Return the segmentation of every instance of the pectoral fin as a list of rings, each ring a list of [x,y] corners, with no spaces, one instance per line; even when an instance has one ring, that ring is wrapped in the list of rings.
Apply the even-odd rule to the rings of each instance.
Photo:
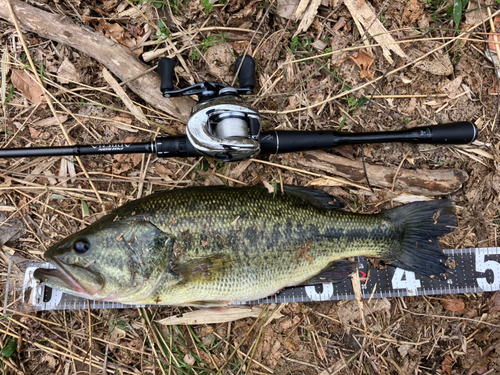
[[[201,284],[215,281],[232,268],[233,262],[228,255],[217,254],[210,256],[194,259],[184,263],[174,265],[172,271],[176,274],[180,276],[183,284],[189,283],[190,284]]]
[[[345,205],[339,198],[329,194],[321,190],[302,187],[290,186],[285,186],[284,189],[285,194],[293,195],[307,202],[315,207],[319,209],[324,209],[328,210],[337,209],[341,209],[345,207]]]

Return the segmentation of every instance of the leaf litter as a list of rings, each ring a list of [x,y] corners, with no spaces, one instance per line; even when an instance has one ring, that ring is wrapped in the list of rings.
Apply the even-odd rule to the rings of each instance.
[[[270,129],[368,131],[389,130],[431,123],[476,120],[481,129],[477,151],[426,145],[388,144],[364,146],[366,163],[397,168],[408,151],[412,151],[401,167],[417,171],[448,169],[465,171],[469,176],[462,189],[447,194],[458,203],[460,228],[441,241],[446,248],[498,246],[500,176],[497,132],[491,132],[498,99],[487,91],[496,84],[491,63],[476,52],[485,50],[479,34],[471,33],[465,46],[458,42],[403,70],[401,75],[388,75],[375,94],[393,97],[375,99],[364,116],[367,103],[357,106],[358,100],[371,95],[372,88],[355,89],[367,81],[381,76],[389,67],[386,48],[401,46],[399,67],[442,45],[443,41],[423,41],[410,48],[408,42],[395,43],[419,37],[411,26],[442,28],[426,37],[442,38],[455,36],[453,31],[435,20],[447,17],[446,12],[418,1],[392,1],[384,8],[381,3],[341,1],[303,2],[304,9],[298,19],[292,18],[299,1],[278,1],[278,16],[272,8],[252,41],[253,34],[236,29],[256,30],[267,10],[265,2],[209,2],[178,2],[144,2],[136,7],[120,1],[83,1],[45,5],[72,18],[78,15],[93,29],[138,55],[161,48],[186,62],[174,83],[183,88],[189,81],[216,80],[232,81],[234,59],[248,48],[257,60],[257,95],[249,98],[257,106]],[[364,326],[358,303],[351,301],[283,305],[273,321],[265,317],[247,317],[228,323],[164,326],[154,322],[189,313],[189,308],[149,309],[150,321],[138,310],[43,312],[30,317],[10,316],[0,322],[10,337],[23,337],[23,344],[6,366],[28,373],[51,374],[58,368],[87,372],[92,361],[92,372],[159,373],[170,367],[173,373],[216,373],[234,353],[223,372],[328,374],[371,373],[498,373],[500,332],[496,326],[500,318],[499,292],[445,297],[416,297],[363,301]],[[299,172],[250,161],[223,166],[197,159],[153,159],[143,164],[141,155],[83,157],[89,177],[77,165],[70,174],[68,159],[44,164],[40,159],[0,160],[4,181],[0,195],[0,207],[25,207],[10,218],[13,211],[2,212],[9,225],[22,231],[4,237],[4,250],[38,260],[40,251],[82,227],[81,198],[88,202],[88,223],[137,195],[142,178],[144,195],[156,189],[225,183],[231,186],[266,184],[273,189],[281,182],[302,186],[314,184],[346,201],[348,209],[371,213],[390,207],[393,201],[406,202],[430,198],[384,187],[371,191],[303,173],[322,171],[300,164],[304,155],[280,155],[262,158],[275,164],[299,168]],[[73,48],[49,41],[35,34],[24,34],[29,46],[36,46],[36,64],[47,77],[47,89],[86,126],[86,130],[60,107],[55,109],[74,142],[84,144],[103,143],[116,143],[152,140],[156,126],[130,134],[137,114],[123,104],[122,92],[108,92],[101,73],[104,67]],[[2,60],[2,73],[7,69],[3,131],[0,146],[19,147],[66,145],[65,139],[54,116],[43,103],[42,89],[21,69],[20,46],[10,24],[2,20],[3,42],[10,57],[8,66]],[[184,134],[184,123],[164,116],[127,89],[125,94],[150,122]],[[66,199],[51,199],[48,207],[19,194],[19,190],[34,198],[44,193],[48,186]],[[349,92],[348,97],[325,103],[320,109],[287,114],[280,111],[302,109],[341,92]],[[484,22],[487,12],[482,10],[464,14],[464,27]],[[139,49],[148,29],[156,30],[161,25],[168,29],[170,37],[162,41],[149,36]],[[331,152],[355,161],[362,157],[359,145]],[[298,31],[308,6],[313,5],[307,31]],[[218,40],[195,59],[193,46],[208,45],[207,40]],[[112,332],[109,321],[128,321],[132,330],[122,324]],[[92,180],[105,202],[101,206],[90,186]],[[279,12],[285,2],[291,6],[285,15]],[[318,48],[333,56],[316,57]],[[364,14],[372,18],[359,25]],[[473,95],[464,95],[464,84]],[[344,49],[356,45],[358,52]],[[41,203],[52,195],[41,195]],[[358,61],[365,54],[373,57]],[[42,103],[37,109],[30,103]],[[59,215],[53,208],[69,215]],[[53,355],[55,349],[64,355]]]

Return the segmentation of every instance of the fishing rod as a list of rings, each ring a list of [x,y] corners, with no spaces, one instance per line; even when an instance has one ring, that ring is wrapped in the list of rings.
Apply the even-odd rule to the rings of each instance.
[[[245,160],[258,154],[276,154],[326,149],[351,144],[402,142],[437,144],[468,144],[476,139],[478,132],[476,125],[470,122],[460,122],[420,127],[395,131],[351,133],[334,131],[276,131],[261,132],[262,124],[257,110],[242,101],[241,95],[250,95],[255,87],[255,62],[252,57],[238,58],[235,64],[240,86],[238,88],[215,82],[206,81],[184,88],[174,90],[173,78],[175,61],[168,58],[159,59],[158,69],[161,79],[160,89],[164,97],[198,95],[198,101],[191,111],[185,135],[171,136],[159,136],[150,142],[88,145],[79,145],[55,147],[0,149],[0,158],[113,154],[153,153],[160,157],[187,157],[206,156],[224,162]]]

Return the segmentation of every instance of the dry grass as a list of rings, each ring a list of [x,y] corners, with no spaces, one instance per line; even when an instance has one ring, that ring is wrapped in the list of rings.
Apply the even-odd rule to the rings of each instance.
[[[216,2],[210,11],[199,2],[164,1],[148,2],[80,1],[47,2],[45,8],[85,22],[92,28],[99,28],[99,21],[118,25],[125,31],[120,41],[142,43],[143,52],[158,51],[179,60],[176,83],[182,86],[209,79],[230,84],[234,79],[232,52],[254,55],[258,65],[256,94],[247,99],[260,110],[266,129],[374,131],[470,119],[480,126],[479,142],[473,147],[447,147],[424,145],[364,145],[364,159],[369,163],[417,170],[447,168],[463,169],[471,176],[462,189],[450,195],[458,204],[459,229],[442,240],[445,248],[497,246],[500,186],[498,129],[498,98],[492,66],[484,56],[485,40],[490,31],[488,19],[499,13],[496,7],[482,13],[479,21],[470,24],[474,10],[463,18],[461,34],[452,28],[442,1],[429,2],[425,7],[419,2],[374,2],[375,11],[400,47],[419,51],[418,59],[396,61],[393,67],[382,57],[381,44],[359,31],[344,5],[320,6],[309,29],[292,38],[299,23],[276,16],[276,2]],[[230,323],[190,326],[162,326],[156,320],[189,310],[175,308],[48,312],[32,314],[11,313],[0,319],[3,373],[240,374],[436,374],[500,374],[500,340],[498,298],[487,293],[451,296],[464,301],[466,308],[458,313],[447,310],[442,303],[446,296],[401,298],[385,301],[367,300],[267,306],[259,316]],[[44,249],[128,201],[158,190],[197,185],[225,184],[234,186],[270,183],[306,185],[314,179],[322,182],[324,190],[342,198],[350,210],[371,213],[390,206],[401,191],[356,183],[310,168],[299,167],[299,155],[270,156],[238,164],[223,164],[201,159],[166,159],[143,155],[122,157],[42,158],[0,159],[0,235],[20,229],[3,248],[3,252],[41,261]],[[111,89],[102,76],[102,66],[78,52],[32,34],[20,34],[15,25],[1,21],[2,83],[6,99],[2,107],[0,147],[28,147],[120,142],[130,137],[146,142],[158,134],[184,133],[184,124],[150,106],[127,90],[132,106],[125,107],[120,89]],[[10,81],[12,69],[22,69],[42,86],[47,102],[32,104]],[[350,56],[368,43],[376,59],[370,71],[376,80],[363,79]],[[455,72],[450,76],[437,75],[416,66],[434,61],[436,53],[449,57]],[[359,146],[345,146],[336,151],[344,156],[359,160],[363,152]],[[419,20],[402,22],[401,16],[410,5],[422,10]],[[441,88],[461,76],[463,83],[449,93]],[[8,259],[2,253],[0,277],[4,286]],[[66,58],[75,68],[70,74],[59,69]],[[168,28],[171,36],[164,40],[153,37]],[[208,51],[222,45],[217,62]],[[277,310],[285,316],[274,321],[271,313]],[[311,45],[318,39],[326,44],[323,49]],[[154,68],[159,54],[148,63]],[[369,105],[361,98],[373,96]]]

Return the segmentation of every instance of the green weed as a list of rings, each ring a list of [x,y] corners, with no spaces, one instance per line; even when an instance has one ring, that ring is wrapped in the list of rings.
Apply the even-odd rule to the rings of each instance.
[[[210,13],[213,9],[213,4],[209,1],[211,0],[201,0],[201,4],[203,8],[205,13]]]
[[[354,97],[351,96],[347,98],[347,102],[350,108],[352,108],[356,109],[361,107],[366,104],[369,100],[368,98],[364,97],[364,96],[359,99],[357,99]]]
[[[211,35],[203,40],[202,41],[196,50],[195,48],[191,54],[191,59],[196,60],[200,58],[200,53],[203,54],[210,47],[215,45],[219,43],[224,43],[226,42],[227,34],[221,33],[220,33],[216,35]]]
[[[183,5],[184,5],[182,0],[130,0],[134,3],[139,5],[144,3],[145,2],[149,2],[153,4],[157,9],[161,9],[165,7],[169,7],[173,10],[171,11],[175,14],[178,14],[180,11]]]
[[[17,340],[13,339],[11,336],[7,336],[6,341],[5,339],[5,344],[1,350],[0,352],[0,356],[6,358],[8,358],[12,356],[15,352],[17,348]]]
[[[167,28],[165,24],[161,19],[158,24],[159,29],[156,34],[156,36],[160,39],[165,40],[169,38],[170,36],[170,32],[168,28]]]
[[[7,104],[9,100],[13,97],[14,87],[15,86],[10,86],[9,92],[3,104]]]

